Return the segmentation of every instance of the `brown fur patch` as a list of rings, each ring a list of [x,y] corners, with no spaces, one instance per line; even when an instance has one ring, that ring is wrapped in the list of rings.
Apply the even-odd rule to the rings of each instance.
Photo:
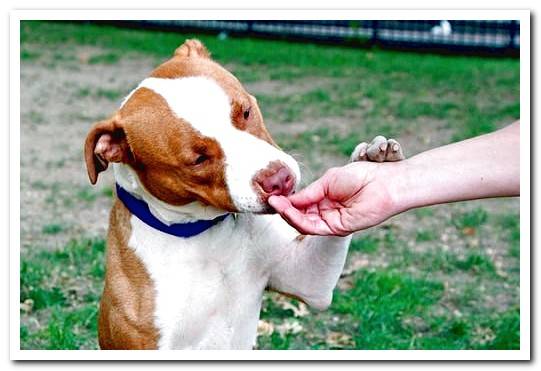
[[[119,162],[130,163],[132,158],[130,149],[127,143],[123,128],[116,115],[109,119],[95,123],[89,132],[85,141],[84,153],[87,170],[89,178],[92,184],[96,183],[98,176],[100,172],[106,170],[110,161]],[[104,136],[108,137],[109,148],[98,151],[97,144]],[[108,157],[104,152],[113,150],[114,148],[115,158]]]
[[[163,201],[173,205],[183,205],[196,200],[225,210],[236,211],[229,194],[225,180],[224,154],[216,140],[203,136],[187,123],[173,114],[164,98],[147,88],[139,88],[120,111],[128,140],[134,156],[133,168],[146,188],[155,196]],[[207,159],[202,163],[198,163],[200,155]]]
[[[268,132],[264,124],[263,118],[258,106],[256,99],[245,90],[237,78],[213,60],[200,58],[194,61],[194,58],[181,58],[177,57],[169,60],[158,67],[151,73],[151,77],[164,78],[178,78],[196,76],[204,76],[213,80],[223,89],[229,97],[232,105],[232,112],[231,116],[233,124],[239,129],[247,132],[275,146],[277,146]],[[250,115],[248,120],[245,120],[241,112],[250,107]]]
[[[100,302],[99,325],[99,343],[101,349],[157,349],[158,332],[154,325],[154,305],[155,293],[153,284],[143,264],[128,246],[128,241],[131,233],[130,214],[123,204],[117,198],[111,212],[107,246],[107,262],[104,291]]]
[[[210,53],[206,48],[199,40],[195,39],[188,39],[179,47],[175,51],[175,55],[181,57],[191,57],[210,58]]]

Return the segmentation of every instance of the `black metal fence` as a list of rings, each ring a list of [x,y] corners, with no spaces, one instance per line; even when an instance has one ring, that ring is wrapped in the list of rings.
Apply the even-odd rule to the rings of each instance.
[[[316,21],[232,20],[151,20],[147,21],[120,21],[111,23],[124,26],[162,29],[174,31],[192,31],[216,33],[222,37],[229,35],[274,38],[281,38],[357,46],[408,49],[412,50],[462,54],[486,54],[500,56],[518,56],[520,48],[520,25],[518,20],[483,20],[476,21],[454,20],[414,21],[388,20],[320,20]]]

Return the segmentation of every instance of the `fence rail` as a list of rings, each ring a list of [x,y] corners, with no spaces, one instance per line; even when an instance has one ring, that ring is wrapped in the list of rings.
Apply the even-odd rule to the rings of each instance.
[[[107,21],[120,26],[149,28],[176,31],[195,31],[220,34],[225,37],[229,34],[239,36],[250,36],[270,38],[282,38],[368,47],[378,46],[385,48],[392,48],[462,54],[488,54],[498,56],[518,56],[520,48],[520,25],[518,20],[494,20],[472,21],[436,20],[430,21],[369,20],[274,21],[270,20],[237,21],[233,20],[149,20],[147,21]]]

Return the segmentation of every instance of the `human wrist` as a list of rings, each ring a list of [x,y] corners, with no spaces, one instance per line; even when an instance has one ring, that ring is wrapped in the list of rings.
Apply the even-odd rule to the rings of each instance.
[[[404,160],[402,161],[382,164],[381,170],[378,176],[387,186],[387,190],[390,202],[389,205],[389,211],[392,216],[403,212],[415,207],[415,201],[413,196],[415,193],[415,178],[414,173],[415,165],[408,160]]]

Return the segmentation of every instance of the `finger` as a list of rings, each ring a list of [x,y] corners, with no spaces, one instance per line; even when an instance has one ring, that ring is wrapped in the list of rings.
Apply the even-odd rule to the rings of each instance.
[[[293,227],[303,234],[323,235],[333,234],[324,221],[316,214],[305,214],[294,207],[286,197],[282,196],[271,196],[268,201],[271,206]]]
[[[303,234],[316,235],[331,235],[333,234],[326,223],[322,220],[320,216],[313,214],[304,214],[294,207],[290,207],[285,210],[281,215],[289,224]]]
[[[342,220],[342,216],[339,210],[335,209],[329,209],[321,211],[321,217],[326,223],[333,235],[346,236],[352,233],[352,231],[345,227]]]
[[[302,190],[292,195],[288,196],[288,198],[292,205],[298,208],[305,208],[310,205],[315,204],[322,200],[325,196],[325,192],[322,181],[323,180],[319,179]]]
[[[304,209],[304,213],[307,214],[314,214],[318,215],[319,213],[319,209],[318,204],[311,204]]]
[[[291,202],[284,196],[274,196],[274,195],[269,197],[268,201],[269,205],[275,209],[278,213],[283,213],[288,207],[292,207]]]

